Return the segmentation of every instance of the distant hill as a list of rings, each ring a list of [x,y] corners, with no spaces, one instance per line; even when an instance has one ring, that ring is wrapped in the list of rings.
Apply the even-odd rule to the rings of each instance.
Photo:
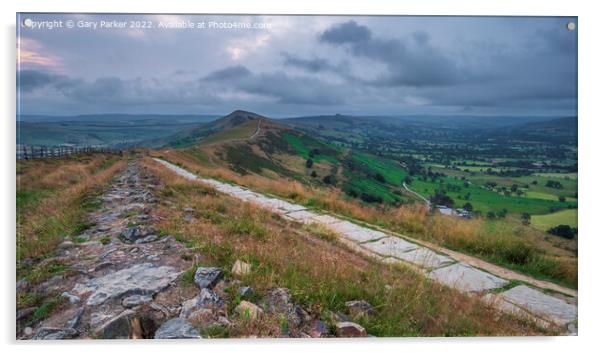
[[[205,138],[216,133],[233,128],[244,123],[265,117],[259,115],[254,113],[241,110],[237,110],[225,116],[207,123],[204,123],[192,128],[185,130],[164,138],[160,141],[156,141],[150,144],[159,145],[164,145],[172,147],[186,147],[191,146],[201,141]]]
[[[414,201],[414,196],[406,194],[402,183],[407,174],[399,163],[365,153],[354,152],[346,148],[340,148],[290,126],[287,121],[270,119],[250,112],[237,111],[222,118],[194,129],[195,136],[189,140],[185,140],[184,146],[177,140],[175,153],[183,154],[208,167],[230,169],[242,175],[254,174],[268,179],[283,179],[296,180],[305,184],[321,187],[336,188],[348,195],[369,202],[397,204]],[[187,131],[187,136],[191,136],[191,131]]]
[[[180,131],[194,128],[200,124],[216,119],[216,116],[206,115],[170,115],[101,114],[97,115],[55,116],[33,115],[22,115],[18,117],[17,126],[17,143],[31,145],[62,145],[66,144],[83,145],[103,145],[115,147],[129,147],[139,145],[148,140],[158,140],[164,137],[172,135]]]
[[[42,115],[29,115],[23,114],[18,116],[18,120],[24,122],[52,123],[59,122],[78,122],[119,123],[145,121],[150,122],[192,123],[202,123],[212,121],[220,116],[216,115],[168,114],[114,114],[90,114],[66,116]]]
[[[492,130],[485,132],[486,138],[497,140],[516,141],[545,142],[557,144],[572,145],[577,145],[578,125],[577,117],[566,117],[547,121],[535,122],[530,122]]]

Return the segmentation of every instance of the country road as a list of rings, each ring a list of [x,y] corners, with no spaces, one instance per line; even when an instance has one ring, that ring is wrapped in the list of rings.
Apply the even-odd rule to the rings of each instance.
[[[425,202],[428,208],[429,207],[430,209],[431,203],[428,199],[427,199],[418,193],[410,189],[404,181],[403,183],[403,187],[410,193],[416,196]]]
[[[318,224],[327,228],[339,235],[339,241],[355,251],[375,259],[385,264],[401,264],[415,268],[431,280],[466,293],[480,294],[484,300],[502,311],[535,319],[544,326],[550,323],[564,327],[571,334],[577,333],[573,323],[577,320],[576,291],[530,277],[464,254],[459,253],[382,229],[377,230],[369,226],[362,226],[340,217],[319,212],[273,197],[254,192],[245,188],[211,179],[199,177],[188,171],[162,159],[154,158],[154,160],[174,172],[190,180],[198,180],[230,196],[272,211],[291,221],[307,224]],[[512,284],[511,280],[521,281],[520,285]],[[556,294],[548,294],[545,290],[553,290]]]

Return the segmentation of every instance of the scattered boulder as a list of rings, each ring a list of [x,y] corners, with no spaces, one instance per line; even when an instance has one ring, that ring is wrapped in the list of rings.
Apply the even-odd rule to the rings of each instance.
[[[284,315],[287,319],[289,328],[295,330],[301,326],[306,321],[310,321],[311,318],[307,312],[299,305],[294,302],[289,290],[286,288],[276,288],[268,291],[266,298],[266,305],[267,311],[271,314],[277,314]]]
[[[143,295],[136,294],[125,297],[122,301],[122,306],[129,308],[135,307],[144,304],[151,302],[153,299],[151,295]]]
[[[350,314],[353,319],[357,319],[366,316],[373,316],[375,313],[375,311],[371,304],[363,300],[356,300],[352,301],[347,301],[345,304],[348,309]]]
[[[109,339],[125,339],[130,338],[132,331],[132,320],[134,316],[135,312],[132,310],[125,310],[125,311],[103,323],[101,326],[94,329],[94,335],[100,338]]]
[[[207,288],[213,288],[215,285],[223,275],[223,273],[221,269],[214,267],[198,267],[195,273],[194,282],[198,285],[200,289]]]
[[[222,302],[217,294],[211,290],[206,288],[203,288],[200,293],[200,294],[193,298],[185,301],[182,304],[182,308],[180,313],[180,317],[187,318],[192,312],[196,311],[201,308],[212,306],[221,306]]]
[[[231,271],[233,275],[238,276],[243,276],[249,274],[251,271],[251,264],[238,260],[237,259],[233,266]]]
[[[336,323],[336,335],[339,337],[367,337],[367,333],[365,329],[360,325],[353,322],[347,322],[340,322]]]
[[[199,333],[187,320],[180,318],[176,318],[169,320],[162,324],[155,333],[154,339],[196,339],[201,338]]]
[[[43,327],[41,327],[32,339],[37,340],[56,340],[69,339],[74,337],[78,334],[75,329],[67,328]]]
[[[248,299],[253,297],[255,293],[253,289],[251,287],[245,286],[244,287],[240,287],[237,292],[240,298],[243,299]]]
[[[141,228],[138,226],[133,226],[135,227],[131,227],[124,231],[121,235],[121,237],[131,242],[133,242],[139,238],[141,237]]]
[[[147,236],[155,234],[155,229],[152,227],[148,227],[137,225],[127,229],[127,230],[121,233],[121,237],[126,240],[130,242],[135,242],[139,239],[143,238]]]
[[[260,319],[263,314],[263,310],[256,305],[250,302],[244,300],[235,308],[235,312],[243,319],[247,319],[253,321]]]

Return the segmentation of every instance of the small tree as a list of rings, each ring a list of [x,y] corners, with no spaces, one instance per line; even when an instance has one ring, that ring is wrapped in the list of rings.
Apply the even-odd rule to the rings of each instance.
[[[376,180],[381,183],[385,183],[386,181],[383,175],[379,173],[376,173],[374,176],[375,180]]]
[[[312,171],[311,176],[312,177],[314,178],[318,176],[317,175],[316,171]]]
[[[410,185],[412,183],[413,179],[408,175],[404,178],[404,183],[408,185]]]
[[[312,159],[310,158],[311,159],[307,159],[306,164],[306,168],[312,168],[313,164],[314,163]]]
[[[463,209],[468,212],[472,212],[473,210],[473,205],[469,202],[468,202],[464,204]]]
[[[559,196],[559,198],[558,198],[560,202],[564,202],[566,201],[566,197],[564,196]]]
[[[529,225],[531,220],[531,216],[530,214],[525,212],[526,213],[522,213],[521,218],[522,223],[525,225]]]

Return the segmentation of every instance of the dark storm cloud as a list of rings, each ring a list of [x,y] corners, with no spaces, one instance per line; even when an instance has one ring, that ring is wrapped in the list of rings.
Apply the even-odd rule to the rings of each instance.
[[[232,79],[236,79],[248,76],[252,73],[245,67],[241,65],[236,65],[238,66],[229,67],[219,70],[212,72],[205,77],[205,80],[212,81],[228,80]]]
[[[17,81],[18,87],[21,91],[42,96],[51,95],[68,98],[72,103],[103,104],[118,107],[130,105],[155,104],[197,104],[215,103],[220,100],[209,92],[198,88],[193,82],[173,82],[168,80],[146,79],[137,78],[125,80],[117,77],[102,77],[92,80],[86,80],[78,78],[74,78],[64,75],[56,75],[36,70],[23,70],[17,76],[21,78]]]
[[[407,86],[426,86],[449,85],[460,80],[460,71],[457,64],[439,50],[429,45],[429,35],[424,32],[418,32],[412,33],[411,38],[397,39],[385,39],[374,37],[369,29],[365,26],[358,25],[355,21],[350,21],[332,27],[319,35],[319,42],[337,46],[344,45],[354,55],[371,59],[385,63],[388,71],[373,81],[375,85]]]
[[[370,40],[372,36],[372,32],[365,26],[358,25],[354,20],[336,25],[325,31],[319,37],[321,41],[333,44],[362,43]]]
[[[64,87],[72,83],[70,79],[66,76],[49,73],[36,70],[21,70],[17,72],[17,87],[23,92],[32,92],[40,88],[51,86]]]
[[[318,58],[306,59],[295,57],[285,52],[281,53],[284,58],[284,65],[289,66],[296,67],[305,70],[309,72],[316,73],[322,71],[334,70],[334,66],[326,59]]]
[[[303,76],[292,76],[280,70],[272,72],[262,73],[253,73],[245,67],[239,65],[212,72],[204,78],[200,80],[201,84],[208,83],[218,80],[220,85],[219,88],[252,95],[258,95],[273,99],[278,103],[295,104],[302,104],[325,105],[340,104],[344,102],[344,98],[343,89],[337,85],[330,84],[316,78]],[[233,73],[245,73],[240,76]]]

